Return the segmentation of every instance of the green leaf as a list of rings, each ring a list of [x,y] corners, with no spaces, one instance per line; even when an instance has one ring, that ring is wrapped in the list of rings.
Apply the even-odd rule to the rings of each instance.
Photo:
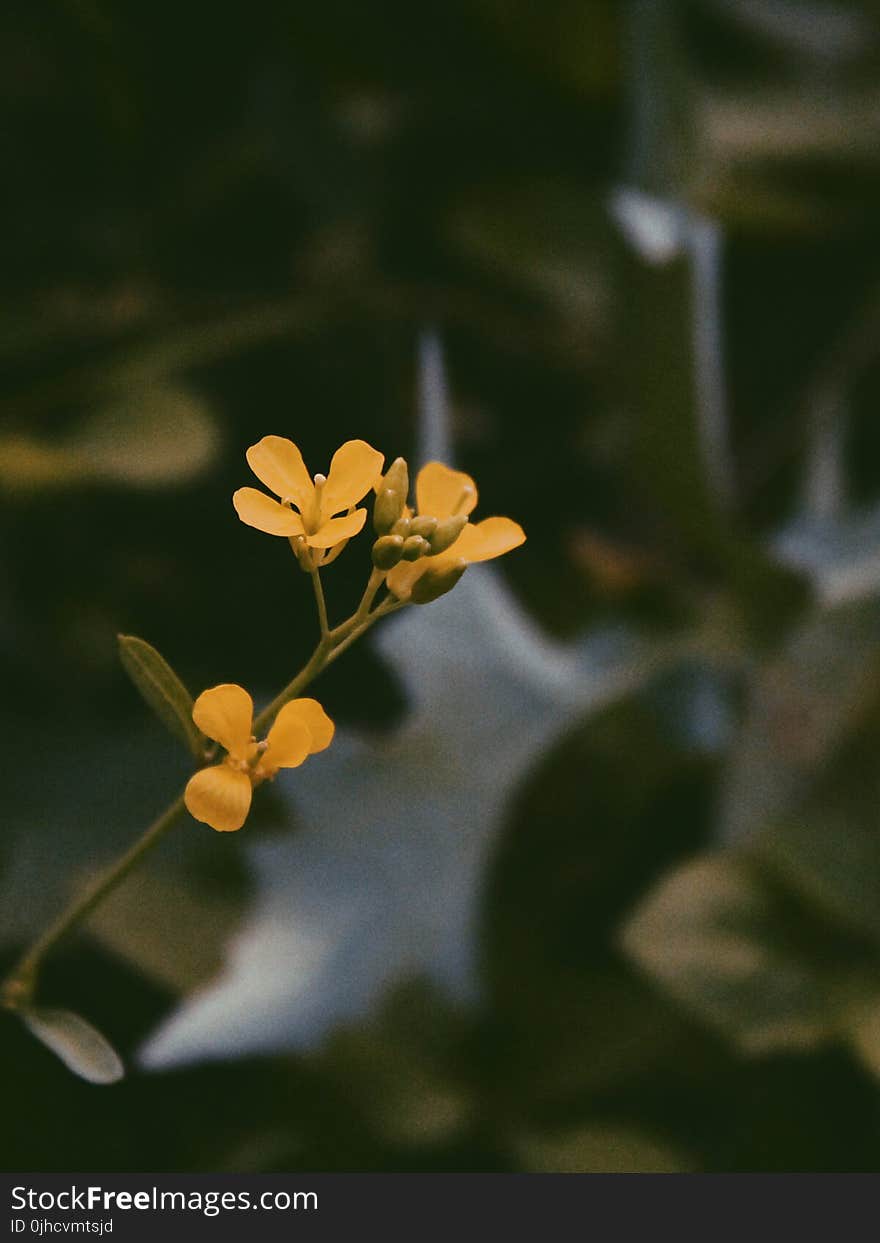
[[[55,1054],[75,1074],[91,1083],[102,1085],[116,1083],[124,1077],[124,1066],[116,1051],[98,1030],[79,1015],[63,1009],[30,1008],[20,1012],[23,1022],[35,1037]]]
[[[749,1053],[759,1054],[778,1049],[810,1049],[834,1035],[837,1023],[835,975],[827,964],[818,963],[807,947],[807,936],[799,937],[794,913],[782,895],[772,888],[753,866],[732,856],[716,855],[694,859],[664,878],[635,912],[624,929],[622,939],[624,951],[678,1001]]]
[[[170,731],[176,735],[196,757],[203,758],[206,741],[192,719],[193,699],[180,679],[157,650],[144,640],[132,635],[118,635],[120,658],[124,668],[146,702]]]

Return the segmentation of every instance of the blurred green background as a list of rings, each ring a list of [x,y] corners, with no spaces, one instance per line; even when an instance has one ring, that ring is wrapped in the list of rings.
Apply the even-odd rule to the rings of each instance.
[[[349,436],[416,460],[439,383],[433,342],[445,356],[453,460],[480,482],[481,510],[521,520],[529,542],[492,571],[472,568],[457,592],[382,641],[353,649],[315,688],[397,810],[356,831],[348,887],[334,892],[355,781],[344,749],[315,774],[302,817],[293,773],[239,835],[182,823],[158,858],[50,961],[42,995],[93,1020],[134,1064],[122,1085],[97,1089],[74,1078],[9,1015],[0,1016],[5,1110],[0,1163],[7,1170],[876,1170],[880,1153],[880,435],[880,247],[880,23],[873,3],[772,0],[307,2],[224,5],[59,0],[5,5],[0,21],[3,165],[0,438],[0,646],[5,801],[0,852],[0,955],[8,965],[91,870],[120,851],[179,788],[187,763],[141,703],[116,661],[116,632],[143,634],[169,658],[193,691],[232,679],[268,699],[312,649],[315,623],[308,587],[283,545],[238,523],[229,496],[249,479],[243,451],[265,433],[291,436],[317,471]],[[298,929],[302,900],[264,866],[275,857],[315,884],[311,919],[366,948],[309,984],[309,1029],[298,1027],[298,972],[226,987],[219,1049],[139,1069],[138,1049],[213,981],[240,934],[259,948],[268,910]],[[398,746],[412,719],[467,738],[476,762],[461,787],[434,771],[443,745]],[[369,566],[366,539],[327,571],[331,607],[339,617],[357,598]],[[427,900],[450,905],[449,940],[404,953]],[[467,648],[478,671],[454,706],[436,689]],[[254,994],[277,1018],[262,1047],[240,1033]],[[360,872],[379,838],[391,842],[380,878]],[[456,633],[456,606],[499,623]],[[613,676],[603,682],[594,654],[608,649]],[[532,669],[514,639],[542,650]],[[361,879],[374,920],[359,922]],[[481,713],[507,723],[484,737]]]

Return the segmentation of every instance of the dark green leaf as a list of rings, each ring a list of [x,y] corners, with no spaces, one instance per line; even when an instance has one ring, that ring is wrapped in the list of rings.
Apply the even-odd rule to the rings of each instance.
[[[157,650],[145,641],[135,636],[118,635],[120,658],[124,668],[144,699],[167,728],[181,740],[195,756],[201,758],[204,752],[205,740],[192,719],[193,699],[180,679]]]

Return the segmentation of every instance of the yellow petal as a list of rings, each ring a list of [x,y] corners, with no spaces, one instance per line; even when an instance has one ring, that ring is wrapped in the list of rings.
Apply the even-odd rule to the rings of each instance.
[[[255,475],[276,495],[282,499],[291,499],[301,512],[305,512],[311,504],[314,494],[314,486],[299,450],[289,439],[271,435],[265,437],[247,450],[247,460]]]
[[[329,517],[356,504],[371,491],[381,475],[384,459],[383,455],[361,440],[345,442],[334,454],[321,501],[322,516]]]
[[[365,509],[357,509],[351,514],[325,521],[314,534],[307,535],[306,539],[309,546],[317,548],[329,548],[341,541],[350,538],[358,533],[362,528],[367,517]]]
[[[467,525],[452,546],[437,558],[432,560],[463,559],[469,563],[485,561],[502,555],[523,543],[526,537],[522,527],[511,519],[504,517],[490,517],[480,522]]]
[[[435,558],[424,558],[419,561],[410,563],[403,561],[399,562],[386,576],[386,584],[389,590],[399,599],[407,599],[414,583],[426,570],[429,564],[438,562],[440,557]]]
[[[253,703],[250,695],[241,687],[235,684],[221,684],[202,693],[195,702],[192,714],[194,722],[207,737],[217,741],[236,759],[247,761],[252,731]]]
[[[427,463],[419,472],[416,483],[416,496],[419,515],[436,517],[441,520],[457,513],[470,514],[477,504],[478,495],[476,486],[472,478],[464,472],[456,471],[439,462]]]
[[[282,505],[277,501],[253,488],[245,487],[236,491],[233,496],[233,503],[240,519],[248,525],[269,534],[289,537],[303,534],[304,530],[302,519],[296,512]]]
[[[290,702],[282,709],[278,719],[284,714],[291,720],[297,720],[309,730],[311,738],[309,754],[314,754],[328,747],[334,735],[335,725],[317,700],[310,698],[299,698]]]
[[[297,767],[306,759],[310,752],[312,739],[310,729],[295,710],[294,701],[282,707],[266,739],[268,746],[259,765],[262,771],[270,773],[282,767]]]
[[[187,809],[194,818],[221,832],[236,831],[242,827],[247,817],[252,797],[252,785],[249,776],[223,763],[198,771],[188,782],[184,796]]]

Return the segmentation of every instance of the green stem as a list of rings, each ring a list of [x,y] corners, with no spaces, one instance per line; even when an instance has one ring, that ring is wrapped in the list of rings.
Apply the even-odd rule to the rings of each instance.
[[[385,579],[385,572],[373,568],[368,583],[361,601],[352,620],[359,622],[367,617],[375,596]]]
[[[326,604],[324,593],[319,571],[317,567],[312,569],[311,574],[311,578],[317,607],[321,636],[322,640],[328,636],[329,632],[328,620]]]
[[[282,707],[297,696],[331,663],[378,620],[403,606],[404,602],[396,600],[392,597],[384,601],[371,613],[364,611],[365,600],[367,611],[384,577],[383,573],[374,571],[366,592],[356,613],[324,636],[307,663],[295,677],[254,720],[254,732],[258,735],[263,733],[272,723]],[[373,585],[373,579],[378,574],[379,581]]]
[[[329,653],[324,666],[331,663],[359,638],[380,618],[386,616],[404,606],[406,602],[390,599],[382,602],[379,607],[370,614],[360,623],[339,639]]]
[[[322,638],[309,660],[292,680],[254,720],[254,734],[258,736],[263,734],[271,724],[284,704],[297,697],[321,672],[334,645],[333,636],[337,631],[329,633]]]
[[[2,990],[3,1004],[13,1008],[29,1004],[36,985],[38,969],[43,959],[59,940],[85,920],[101,902],[129,873],[146,853],[162,839],[184,809],[184,802],[182,794],[164,811],[122,857],[100,876],[55,920],[26,953],[8,978]]]

